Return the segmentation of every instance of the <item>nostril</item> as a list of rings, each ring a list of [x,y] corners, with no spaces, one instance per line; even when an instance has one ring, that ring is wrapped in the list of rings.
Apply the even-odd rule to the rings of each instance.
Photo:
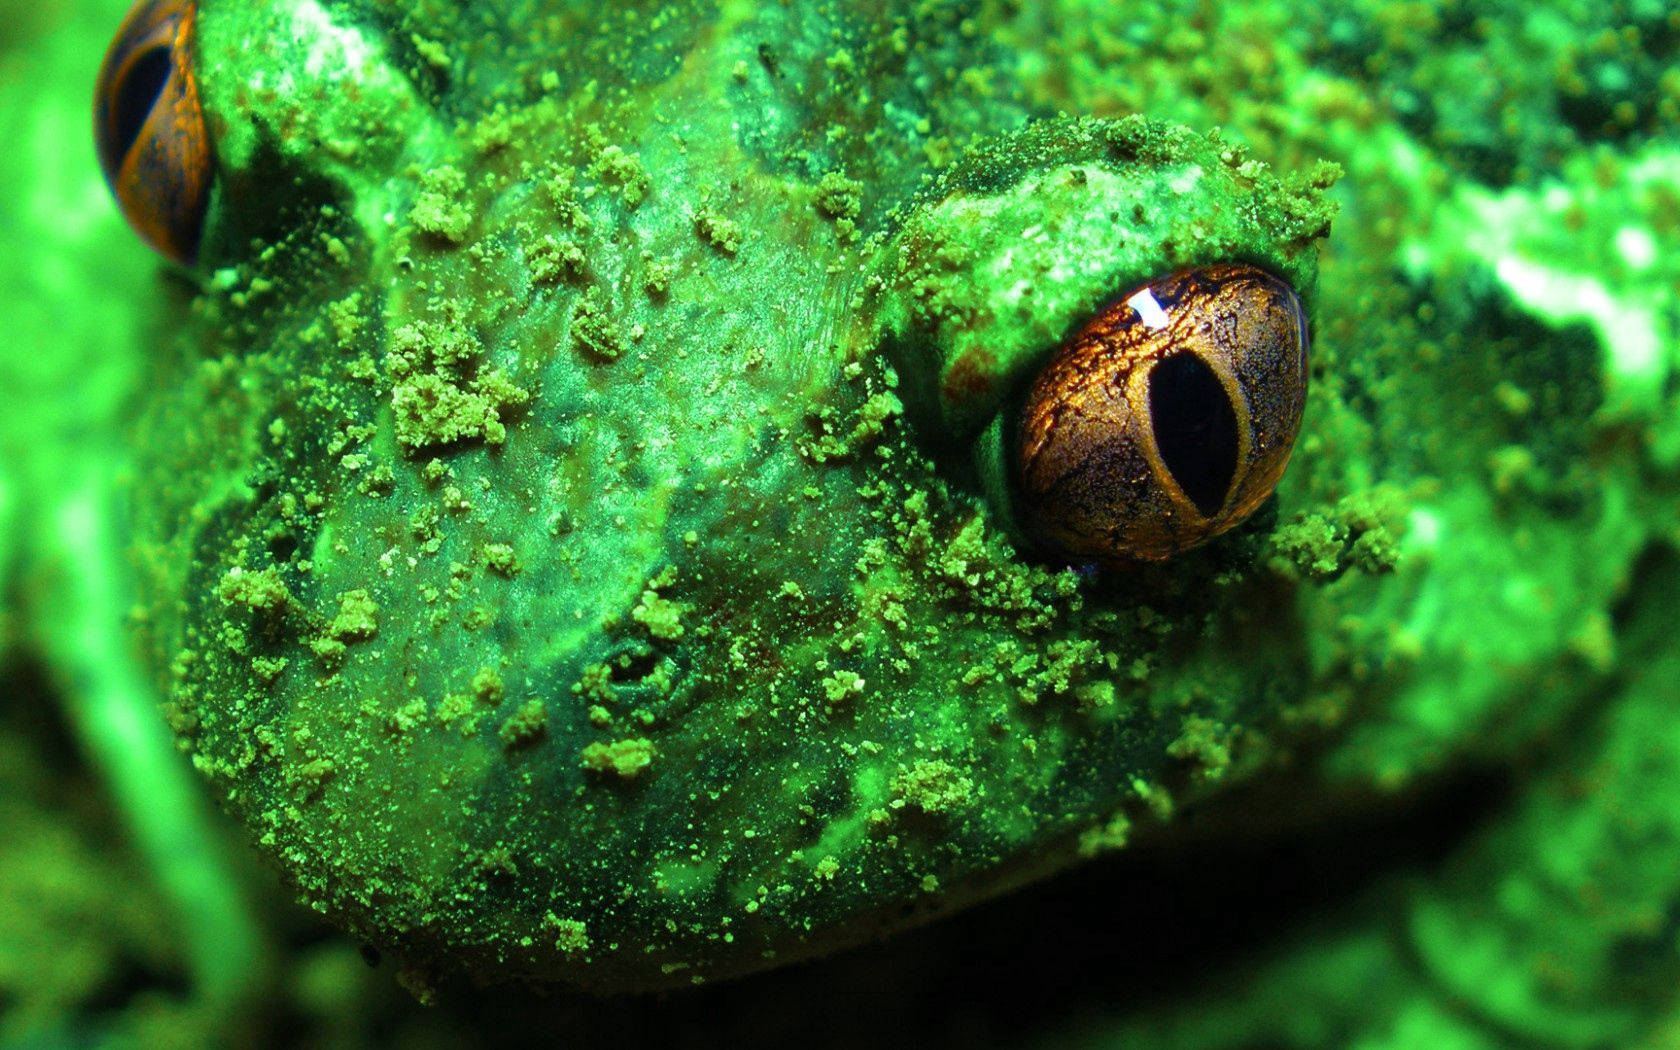
[[[285,531],[272,536],[268,541],[268,552],[276,565],[283,565],[291,561],[299,548],[299,543],[295,534],[290,531]]]

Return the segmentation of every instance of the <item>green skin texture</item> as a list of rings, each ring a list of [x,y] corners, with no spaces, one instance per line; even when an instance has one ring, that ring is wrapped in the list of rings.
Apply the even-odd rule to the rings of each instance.
[[[272,198],[273,165],[298,164],[335,216],[303,225],[210,296],[159,374],[142,448],[157,451],[139,515],[155,661],[172,669],[169,705],[196,758],[310,901],[417,970],[458,966],[609,989],[698,982],[829,949],[950,909],[1059,867],[1145,794],[1190,791],[1224,773],[1231,739],[1265,733],[1282,713],[1282,681],[1309,688],[1286,620],[1256,634],[1199,594],[1145,626],[1138,579],[1095,601],[1075,575],[1017,557],[979,503],[922,446],[970,445],[1007,390],[1098,306],[1156,274],[1223,257],[1259,261],[1311,291],[1313,242],[1329,221],[1313,186],[1291,189],[1219,142],[1146,121],[1024,124],[1020,107],[910,87],[931,68],[974,68],[990,48],[944,45],[937,15],[897,40],[876,21],[741,7],[650,17],[591,39],[600,56],[556,63],[553,38],[519,53],[501,83],[518,85],[560,66],[558,87],[443,103],[490,116],[446,136],[377,55],[383,43],[364,27],[322,28],[293,8],[206,3],[199,14],[204,100],[229,173],[211,245],[231,244],[247,184]],[[361,40],[356,110],[337,105],[307,77],[270,96],[288,23]],[[826,143],[830,127],[866,128],[889,99],[955,134],[988,140],[919,195],[920,146],[884,132]],[[918,380],[960,368],[988,376],[953,406]],[[556,228],[581,258],[543,280],[537,247]],[[809,93],[793,89],[842,51],[860,68]],[[904,424],[893,358],[913,380],[902,387],[938,440]],[[758,39],[791,41],[774,76],[752,49]],[[304,40],[322,79],[337,84],[332,45]],[[395,212],[412,220],[376,240],[362,223]],[[1116,674],[1147,651],[1156,665],[1143,683]],[[828,174],[843,173],[848,205],[821,196]],[[718,114],[770,113],[730,134]],[[446,167],[466,177],[434,185],[412,175]]]
[[[1174,807],[1287,822],[1396,800],[1456,767],[1522,763],[1532,788],[1430,883],[1400,893],[1399,915],[1301,949],[1221,1005],[1126,1022],[1162,1044],[1254,1038],[1278,989],[1303,1005],[1268,1034],[1313,1043],[1299,1018],[1381,987],[1365,1011],[1476,1046],[1507,1037],[1624,1044],[1667,1010],[1676,962],[1663,917],[1680,881],[1679,754],[1663,704],[1680,672],[1657,642],[1607,620],[1638,556],[1676,528],[1673,396],[1558,335],[1452,340],[1474,318],[1418,319],[1394,275],[1404,229],[1441,210],[1430,179],[1330,117],[1280,131],[1228,114],[1292,172],[1280,180],[1229,142],[1142,120],[1049,121],[1057,110],[1115,113],[1142,100],[1053,73],[1090,42],[990,9],[832,12],[773,4],[534,22],[524,4],[479,4],[489,30],[439,3],[363,21],[331,4],[202,4],[199,70],[222,173],[195,297],[175,295],[130,366],[146,392],[120,519],[133,529],[143,656],[194,759],[311,905],[403,960],[419,987],[444,969],[629,990],[719,978],[836,948],[952,909],[1158,829]],[[1133,574],[1078,575],[1017,552],[995,451],[1012,391],[1089,312],[1155,274],[1231,257],[1288,275],[1314,313],[1314,381],[1303,439],[1274,507],[1211,547]],[[42,491],[58,460],[10,456],[12,491]],[[1348,165],[1319,277],[1314,257],[1332,212],[1321,155]],[[1465,255],[1438,249],[1426,271],[1443,288],[1475,272]],[[646,768],[597,766],[626,740],[652,745]],[[1507,447],[1531,453],[1511,485],[1489,455]],[[1504,382],[1533,396],[1521,414],[1489,394]],[[446,410],[407,416],[408,397],[442,394]],[[49,510],[0,502],[0,514],[46,523]],[[577,251],[544,271],[547,236]],[[952,370],[981,378],[947,397]]]

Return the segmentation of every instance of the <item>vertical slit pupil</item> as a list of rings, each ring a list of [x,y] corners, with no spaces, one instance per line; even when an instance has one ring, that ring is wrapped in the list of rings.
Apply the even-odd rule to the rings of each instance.
[[[161,95],[172,71],[170,48],[166,45],[157,45],[148,49],[134,60],[127,76],[120,85],[114,102],[114,138],[112,155],[119,160],[126,156],[138,138],[149,114]]]
[[[1190,353],[1179,353],[1162,359],[1149,374],[1149,399],[1151,423],[1161,458],[1185,495],[1205,517],[1211,517],[1223,506],[1235,475],[1238,450],[1236,414],[1218,377],[1199,357]]]

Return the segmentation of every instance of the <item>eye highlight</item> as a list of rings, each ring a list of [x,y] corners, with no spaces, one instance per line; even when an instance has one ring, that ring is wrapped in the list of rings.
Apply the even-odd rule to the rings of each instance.
[[[96,146],[102,170],[127,221],[148,244],[177,263],[189,266],[195,259],[209,197],[213,165],[210,143],[191,65],[191,51],[197,11],[196,0],[139,0],[122,23],[102,63],[95,88],[94,123]]]
[[[1297,295],[1285,281],[1248,265],[1217,264],[1180,271],[1148,283],[1105,309],[1063,345],[1032,383],[1019,417],[1012,466],[1017,521],[1032,540],[1063,557],[1114,565],[1162,559],[1199,544],[1238,524],[1272,493],[1287,464],[1300,424],[1306,394],[1308,337],[1305,316]]]

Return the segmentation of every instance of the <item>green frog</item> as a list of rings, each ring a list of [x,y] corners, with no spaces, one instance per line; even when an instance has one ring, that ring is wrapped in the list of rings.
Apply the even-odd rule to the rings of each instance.
[[[168,100],[171,124],[126,125],[173,210],[144,232],[178,267],[133,359],[136,408],[115,424],[124,451],[90,565],[134,601],[118,668],[158,698],[184,751],[307,905],[397,961],[422,996],[447,972],[623,992],[705,983],[836,951],[951,912],[1106,852],[1259,826],[1286,829],[1398,806],[1465,768],[1519,769],[1532,786],[1431,882],[1390,891],[1375,956],[1405,970],[1390,987],[1444,1028],[1614,1042],[1670,1008],[1680,827],[1669,814],[1680,744],[1659,715],[1676,663],[1640,615],[1675,595],[1676,460],[1671,220],[1673,140],[1615,151],[1512,134],[1503,173],[1470,170],[1448,127],[1392,118],[1362,86],[1431,72],[1351,69],[1333,44],[1306,45],[1264,8],[1216,25],[1122,20],[1081,3],[586,4],[198,0],[149,8],[173,67],[111,85],[115,127],[131,95]],[[1029,435],[1070,433],[1080,390],[1039,411],[1055,363],[1109,323],[1129,325],[1155,357],[1120,376],[1132,415],[1098,429],[1139,461],[1091,507],[1022,466]],[[1254,305],[1183,323],[1234,267],[1265,281],[1281,321],[1255,336]],[[1154,379],[1173,355],[1202,362],[1181,388]],[[1259,338],[1284,346],[1260,368],[1238,360]],[[1331,29],[1378,34],[1356,4]],[[157,208],[139,189],[112,177],[129,208]]]

